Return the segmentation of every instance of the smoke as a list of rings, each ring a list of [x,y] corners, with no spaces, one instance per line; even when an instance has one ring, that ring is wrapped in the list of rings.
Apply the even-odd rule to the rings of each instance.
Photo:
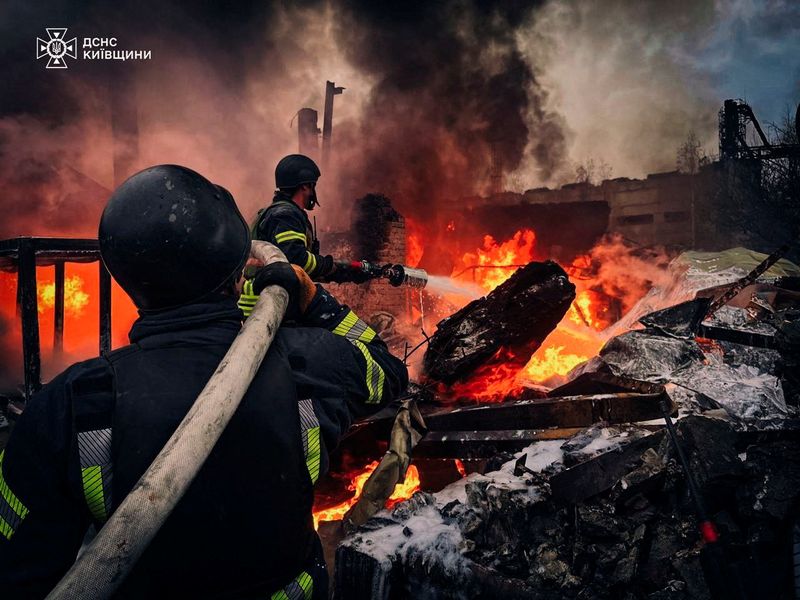
[[[95,235],[100,212],[115,183],[111,118],[115,103],[122,103],[123,122],[138,130],[138,136],[127,136],[136,144],[122,150],[134,158],[117,180],[154,163],[175,163],[189,166],[230,189],[247,219],[272,198],[274,166],[281,156],[297,150],[297,132],[290,124],[299,107],[322,107],[325,78],[342,78],[358,92],[361,77],[333,50],[331,6],[315,4],[287,7],[254,1],[225,6],[182,7],[148,0],[137,2],[127,0],[110,7],[98,1],[83,3],[52,2],[37,8],[18,2],[9,7],[12,17],[0,24],[0,33],[10,48],[6,87],[0,102],[0,185],[4,189],[1,235]],[[80,57],[82,37],[117,37],[120,48],[151,50],[152,60],[112,64],[100,61],[72,60],[67,71],[46,70],[32,55],[34,39],[55,23],[69,28],[68,35],[78,37]],[[337,107],[337,117],[345,125],[360,105],[352,101]],[[325,206],[333,223],[338,218],[335,206]]]
[[[734,0],[664,2],[616,0],[601,3],[572,0],[480,2],[476,0],[392,4],[352,0],[323,0],[295,3],[244,2],[187,6],[150,0],[114,2],[54,0],[33,4],[19,0],[8,3],[0,27],[4,49],[4,92],[0,100],[0,181],[9,215],[0,234],[57,232],[90,235],[103,203],[96,192],[76,201],[85,182],[64,181],[62,173],[76,171],[107,191],[113,188],[110,89],[130,98],[138,118],[139,140],[129,172],[159,162],[185,163],[231,189],[248,218],[272,195],[272,167],[281,155],[296,150],[296,132],[289,124],[299,107],[322,109],[325,79],[347,88],[336,100],[333,161],[321,179],[323,229],[347,226],[351,200],[371,191],[388,194],[403,213],[434,227],[430,209],[441,202],[488,192],[499,183],[515,190],[573,180],[576,165],[592,159],[609,164],[616,176],[638,177],[675,166],[675,150],[692,130],[710,153],[715,147],[716,113],[723,96],[746,93],[730,73],[746,73],[757,90],[759,73],[770,73],[764,93],[772,97],[779,78],[796,91],[798,82],[774,74],[800,68],[796,56],[784,66],[796,44],[796,8],[785,2],[770,2],[768,8]],[[45,70],[31,50],[35,37],[54,24],[69,27],[69,35],[117,37],[122,48],[152,50],[152,61],[115,64],[99,61],[73,60],[68,71]],[[73,194],[62,193],[71,184],[78,185]]]
[[[667,268],[672,257],[662,248],[643,249],[630,247],[620,235],[606,235],[589,251],[589,261],[597,269],[592,279],[592,288],[602,290],[607,296],[620,300],[622,311],[624,314],[652,288],[658,286],[667,286],[674,278]]]
[[[338,133],[340,146],[356,148],[353,156],[345,158],[343,179],[357,189],[379,189],[395,199],[401,212],[418,218],[431,214],[431,204],[489,190],[492,175],[514,170],[526,159],[545,179],[554,173],[563,159],[563,142],[557,114],[544,108],[545,93],[538,85],[533,70],[520,51],[514,34],[536,11],[530,3],[516,2],[484,3],[476,2],[416,3],[390,4],[350,0],[339,3],[336,38],[348,61],[374,80],[357,129]],[[537,142],[528,142],[534,127]]]
[[[721,102],[714,92],[712,73],[696,60],[720,16],[715,12],[714,2],[687,0],[676,2],[613,0],[606,2],[582,2],[578,0],[553,0],[536,13],[527,25],[517,31],[518,40],[526,61],[533,66],[545,93],[545,108],[561,115],[565,126],[569,160],[563,163],[563,170],[549,180],[536,180],[529,164],[524,163],[514,176],[521,184],[564,183],[575,179],[575,166],[591,159],[604,161],[612,168],[614,176],[642,177],[649,173],[675,169],[676,148],[692,130],[709,151],[716,147],[716,113]]]

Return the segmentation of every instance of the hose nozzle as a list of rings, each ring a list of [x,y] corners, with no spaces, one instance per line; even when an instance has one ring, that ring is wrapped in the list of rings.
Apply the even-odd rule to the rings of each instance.
[[[422,289],[428,284],[428,276],[427,272],[421,269],[396,264],[387,267],[385,277],[388,279],[390,284],[396,287],[405,286]]]

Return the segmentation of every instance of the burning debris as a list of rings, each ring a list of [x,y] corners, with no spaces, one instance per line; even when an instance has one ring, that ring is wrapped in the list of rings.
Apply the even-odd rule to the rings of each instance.
[[[724,273],[682,268],[670,287],[652,291],[632,311],[639,319],[609,338],[596,357],[572,370],[565,385],[547,392],[548,397],[519,401],[517,393],[506,393],[499,404],[423,411],[429,431],[417,447],[416,456],[456,459],[461,479],[437,493],[417,492],[408,500],[378,514],[340,544],[336,559],[335,589],[339,597],[417,597],[444,598],[496,597],[558,599],[577,598],[675,599],[682,598],[745,597],[789,598],[791,533],[800,496],[800,431],[795,370],[798,361],[797,300],[793,277],[779,279],[770,271],[757,285],[770,287],[758,310],[737,307],[742,293],[760,298],[743,284],[731,303],[706,316],[712,300],[741,280],[753,266]],[[531,324],[524,300],[510,293],[527,269],[548,272],[566,282],[566,274],[553,263],[532,263],[497,288],[497,293],[475,301],[440,324],[424,360],[427,374],[456,388],[501,358],[513,373],[525,366],[530,352],[517,360],[502,348],[518,348],[519,335],[538,347],[544,337],[529,333],[538,325],[551,332],[575,298],[572,283],[549,287],[552,310],[539,323],[510,332],[518,322]],[[663,428],[666,409],[678,415],[676,446]],[[467,474],[463,461],[478,461],[478,472]],[[516,309],[527,316],[517,321],[507,316]],[[684,469],[677,449],[687,456]],[[484,343],[487,330],[495,345]]]
[[[343,519],[347,513],[356,503],[361,496],[365,483],[379,465],[378,461],[372,461],[361,471],[353,477],[346,489],[352,493],[352,497],[334,506],[316,509],[313,513],[315,530],[319,528],[319,523],[327,521],[338,521]],[[397,486],[387,502],[385,507],[389,508],[406,499],[419,490],[420,486],[419,474],[416,467],[412,465],[408,469],[405,482]]]
[[[430,378],[448,384],[466,380],[478,369],[490,369],[500,363],[517,370],[523,367],[542,342],[564,316],[575,297],[575,287],[570,283],[564,270],[555,263],[549,261],[544,263],[531,263],[520,269],[485,297],[474,301],[438,324],[436,333],[432,336],[424,358],[425,373]]]

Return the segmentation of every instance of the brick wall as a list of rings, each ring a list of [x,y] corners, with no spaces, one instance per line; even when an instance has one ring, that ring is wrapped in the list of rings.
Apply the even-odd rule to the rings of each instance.
[[[387,280],[380,279],[361,284],[328,284],[328,289],[342,302],[347,304],[366,321],[371,321],[377,313],[386,312],[395,317],[405,317],[408,307],[408,288],[391,286]],[[405,263],[406,246],[405,219],[394,211],[385,211],[378,213],[371,211],[363,211],[369,214],[373,222],[374,231],[381,233],[382,242],[378,246],[376,263]],[[363,258],[359,241],[355,237],[355,231],[328,234],[322,241],[322,251],[333,255],[336,260],[359,260]]]

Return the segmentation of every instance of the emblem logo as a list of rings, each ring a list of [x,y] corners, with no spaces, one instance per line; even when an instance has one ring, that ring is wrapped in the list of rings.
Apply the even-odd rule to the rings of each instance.
[[[47,34],[49,39],[45,40],[37,37],[36,54],[36,58],[40,59],[47,56],[48,60],[46,67],[48,69],[66,69],[67,65],[65,59],[67,57],[77,59],[77,38],[73,37],[70,41],[66,39],[67,28],[46,28]]]

